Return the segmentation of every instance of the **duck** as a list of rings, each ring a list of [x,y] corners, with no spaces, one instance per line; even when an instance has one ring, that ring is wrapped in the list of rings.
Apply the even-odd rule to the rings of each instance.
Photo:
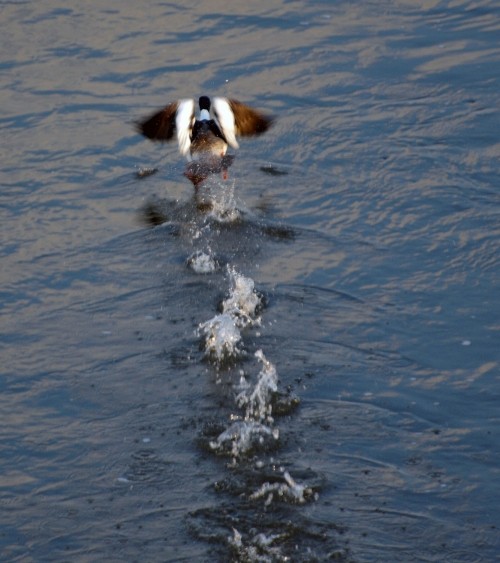
[[[267,115],[239,101],[223,97],[215,97],[211,99],[203,94],[198,100],[199,112],[198,117],[195,116],[195,99],[183,99],[173,102],[137,123],[137,131],[152,141],[170,141],[177,137],[179,151],[189,162],[204,163],[215,163],[215,167],[224,167],[231,159],[230,155],[226,156],[228,146],[234,149],[240,148],[236,136],[253,136],[262,134],[268,130],[274,121],[273,117]]]

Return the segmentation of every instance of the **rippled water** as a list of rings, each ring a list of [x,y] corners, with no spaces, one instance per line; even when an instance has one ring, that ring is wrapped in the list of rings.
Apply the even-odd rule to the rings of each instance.
[[[499,551],[499,224],[498,165],[499,160],[500,8],[494,0],[369,2],[293,1],[147,3],[106,1],[98,3],[2,1],[2,113],[1,233],[0,558],[6,561],[271,561],[494,561]],[[174,146],[155,146],[134,133],[133,122],[174,99],[203,93],[232,96],[278,116],[277,125],[264,137],[244,141],[226,182],[214,182],[223,214],[204,213],[182,173],[184,165]],[[223,345],[238,333],[237,353],[219,358],[209,350],[209,340]],[[204,331],[202,327],[225,313],[227,333]]]

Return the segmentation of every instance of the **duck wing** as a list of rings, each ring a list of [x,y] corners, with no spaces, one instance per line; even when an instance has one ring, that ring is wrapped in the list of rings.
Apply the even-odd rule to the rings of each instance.
[[[216,97],[212,101],[212,105],[215,117],[221,131],[229,145],[236,149],[240,147],[236,139],[236,128],[235,117],[233,113],[228,98]]]
[[[238,148],[238,144],[235,137],[236,135],[245,136],[260,135],[269,129],[273,122],[273,118],[236,100],[227,98],[215,97],[213,101],[214,112],[223,133],[228,143],[234,148]]]
[[[145,119],[141,121],[137,122],[136,126],[139,133],[152,140],[157,141],[167,141],[172,139],[175,131],[175,118],[179,102],[175,102],[168,105],[161,110],[156,112]]]
[[[184,156],[190,156],[191,136],[192,130],[195,120],[194,99],[183,99],[178,102],[178,106],[176,114],[175,125],[177,131],[177,135],[180,153]]]
[[[168,141],[172,140],[176,131],[181,154],[188,155],[191,139],[191,131],[194,120],[194,100],[190,99],[184,99],[169,104],[160,111],[156,112],[145,119],[137,123],[137,128],[140,133],[146,137],[154,141]]]

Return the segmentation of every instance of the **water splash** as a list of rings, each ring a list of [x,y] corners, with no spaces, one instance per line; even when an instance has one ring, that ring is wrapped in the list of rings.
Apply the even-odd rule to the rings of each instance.
[[[228,544],[232,549],[238,561],[246,561],[250,563],[276,563],[280,562],[285,563],[291,561],[290,557],[283,555],[279,546],[272,544],[284,538],[279,535],[268,535],[260,533],[248,538],[245,543],[242,536],[237,529],[233,528],[233,536],[228,538]]]
[[[248,326],[260,325],[260,319],[257,315],[258,308],[262,305],[262,300],[255,290],[255,285],[253,280],[238,273],[235,269],[228,266],[228,271],[230,279],[230,290],[228,298],[223,301],[222,306],[223,312],[233,316],[237,325],[241,328]]]
[[[210,442],[210,448],[220,454],[230,455],[234,461],[244,455],[247,455],[254,450],[272,447],[276,446],[279,436],[279,429],[268,426],[259,422],[246,420],[237,420],[219,435],[216,440]]]
[[[277,384],[278,376],[274,365],[265,358],[261,349],[254,354],[262,364],[262,369],[258,375],[256,384],[252,386],[242,374],[238,388],[239,392],[235,399],[236,405],[240,408],[245,408],[245,416],[231,415],[232,424],[218,436],[216,440],[210,441],[210,447],[218,453],[232,456],[233,462],[257,449],[267,449],[276,447],[280,434],[278,428],[272,426],[274,421],[272,417],[272,399],[277,390]]]
[[[275,365],[267,359],[262,350],[258,349],[254,355],[260,367],[256,378],[240,370],[239,382],[233,386],[235,405],[240,412],[231,412],[227,425],[219,426],[205,442],[214,454],[231,458],[228,467],[244,469],[249,459],[258,473],[266,464],[260,456],[264,452],[274,451],[279,447],[280,429],[276,426],[273,414],[279,417],[272,409],[279,404],[278,377]],[[204,338],[205,355],[216,363],[218,372],[224,360],[245,354],[242,332],[250,328],[261,326],[260,312],[263,305],[263,297],[256,291],[254,280],[239,273],[235,268],[228,265],[229,290],[227,296],[221,303],[221,312],[208,321],[199,324],[196,333]],[[257,482],[246,484],[247,491],[243,496],[249,501],[258,504],[263,502],[266,509],[274,503],[281,503],[301,505],[318,498],[318,494],[307,484],[295,480],[286,469],[280,468],[281,474],[259,478]],[[228,537],[227,541],[235,560],[251,562],[289,562],[291,558],[283,552],[287,538],[286,534],[271,534],[258,532],[259,525],[253,525],[245,533],[245,537],[233,526],[233,537]],[[232,212],[236,209],[231,189],[220,202],[220,206],[213,206],[212,216],[218,220],[230,217]],[[188,262],[196,273],[205,273],[212,270],[211,254],[198,251],[191,256]]]
[[[214,272],[217,268],[217,263],[216,261],[210,252],[204,252],[198,250],[192,254],[188,257],[187,262],[188,267],[198,274],[206,274]]]
[[[207,216],[211,219],[223,223],[232,223],[240,220],[242,214],[238,207],[234,194],[235,190],[235,180],[228,186],[222,183],[218,177],[214,175],[204,184],[204,192],[197,197],[205,204],[208,211]]]
[[[205,338],[205,356],[210,358],[218,363],[222,363],[226,359],[239,356],[242,352],[238,345],[242,338],[241,333],[232,315],[228,313],[224,313],[215,316],[210,320],[200,324],[197,330],[198,335],[203,335]]]
[[[317,493],[313,493],[312,488],[298,483],[292,478],[288,471],[283,471],[284,482],[276,483],[265,482],[261,487],[250,496],[250,500],[257,500],[266,497],[265,506],[269,506],[272,502],[276,495],[279,500],[293,503],[302,504],[306,503],[309,499],[313,498],[318,499]]]
[[[247,327],[260,325],[260,319],[257,315],[257,311],[261,303],[261,297],[255,292],[253,280],[240,274],[233,268],[227,267],[230,279],[230,287],[229,296],[222,302],[222,313],[203,323],[200,323],[197,329],[197,335],[205,337],[205,355],[217,363],[221,363],[226,360],[241,355],[243,351],[239,344],[242,339],[241,330]]]
[[[243,390],[236,396],[236,403],[240,408],[245,407],[245,420],[252,420],[265,421],[272,424],[274,421],[272,417],[272,399],[277,390],[278,377],[275,366],[265,358],[262,350],[258,350],[255,355],[262,364],[262,368],[258,376],[257,384],[252,388],[243,375],[241,376],[239,388]]]

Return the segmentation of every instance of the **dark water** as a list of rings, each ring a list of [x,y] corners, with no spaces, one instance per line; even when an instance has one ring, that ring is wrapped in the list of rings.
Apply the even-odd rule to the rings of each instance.
[[[1,209],[0,550],[2,561],[381,561],[495,561],[499,551],[499,253],[500,7],[496,1],[334,2],[94,2],[2,1],[1,111],[2,143]],[[229,95],[278,115],[277,125],[264,137],[244,142],[230,173],[238,209],[245,210],[239,221],[219,223],[198,212],[176,148],[152,145],[133,132],[133,121],[175,99],[202,93]],[[280,442],[236,460],[214,454],[207,444],[239,411],[233,398],[240,371],[254,378],[261,367],[253,353],[260,349],[278,372],[280,393],[295,400],[274,418]],[[214,316],[229,284],[226,263],[248,277],[265,297],[260,327],[243,331],[245,357],[225,369],[206,362],[196,327]],[[285,483],[285,471],[313,492],[301,503],[285,498],[249,498],[264,483]],[[220,258],[221,268],[210,274],[198,275],[186,266],[188,255],[208,248]],[[152,229],[140,217],[152,198],[164,209],[168,222]],[[139,179],[138,170],[158,166],[158,174]]]

